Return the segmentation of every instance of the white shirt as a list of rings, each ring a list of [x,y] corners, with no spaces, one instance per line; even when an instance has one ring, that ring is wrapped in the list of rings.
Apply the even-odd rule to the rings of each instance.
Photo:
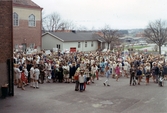
[[[84,83],[84,78],[85,80],[84,75],[81,76],[80,74],[79,76],[79,83]]]

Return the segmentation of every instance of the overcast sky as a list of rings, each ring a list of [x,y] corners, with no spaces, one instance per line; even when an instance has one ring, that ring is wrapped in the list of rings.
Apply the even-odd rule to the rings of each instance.
[[[127,29],[144,28],[147,26],[150,21],[154,21],[158,19],[167,20],[167,0],[31,0],[33,1],[37,4],[42,7],[45,15],[47,15],[55,12],[59,13],[64,20],[70,20],[78,26],[84,26],[88,29],[100,29],[104,27],[105,25],[109,25],[112,29]]]

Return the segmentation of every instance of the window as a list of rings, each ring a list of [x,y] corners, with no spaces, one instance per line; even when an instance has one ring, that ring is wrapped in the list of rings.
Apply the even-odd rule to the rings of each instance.
[[[29,17],[29,22],[28,22],[30,27],[35,27],[35,17],[32,13]]]
[[[85,42],[85,47],[87,47],[87,42]]]
[[[35,43],[30,43],[30,47],[31,49],[35,48]]]
[[[13,15],[13,24],[14,26],[18,26],[19,24],[18,14],[14,12]]]
[[[78,42],[78,48],[80,48],[80,42]]]
[[[60,44],[57,44],[57,48],[60,49]]]
[[[93,40],[91,43],[91,47],[93,47]]]

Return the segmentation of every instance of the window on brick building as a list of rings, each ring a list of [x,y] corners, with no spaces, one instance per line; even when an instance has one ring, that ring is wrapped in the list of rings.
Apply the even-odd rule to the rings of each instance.
[[[35,43],[30,43],[30,47],[31,49],[35,48]]]
[[[35,17],[32,13],[29,17],[29,26],[31,27],[35,27]]]
[[[18,26],[19,24],[18,14],[15,12],[13,14],[13,24],[14,26]]]

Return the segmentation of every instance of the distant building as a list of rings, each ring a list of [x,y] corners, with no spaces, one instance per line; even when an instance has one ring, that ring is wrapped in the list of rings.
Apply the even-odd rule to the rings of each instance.
[[[68,50],[71,51],[84,51],[86,52],[91,51],[102,50],[107,48],[107,44],[103,38],[98,35],[91,32],[77,32],[71,31],[73,32],[47,32],[42,35],[42,49],[47,50],[53,50],[51,49],[56,48],[62,51]]]
[[[42,8],[33,2],[34,1],[28,0],[13,0],[13,45],[15,49],[20,49],[24,50],[29,47],[31,48],[40,47],[41,47],[41,43],[42,21]]]

